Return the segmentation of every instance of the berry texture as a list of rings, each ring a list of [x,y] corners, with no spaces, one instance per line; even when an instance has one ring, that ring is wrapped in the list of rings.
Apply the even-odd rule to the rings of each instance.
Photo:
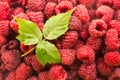
[[[9,73],[5,80],[16,80],[15,75],[15,71],[13,71]]]
[[[40,72],[38,76],[39,78],[39,80],[52,80],[49,78],[48,71],[43,71],[45,72]]]
[[[117,20],[119,20],[120,22],[120,9],[116,11],[114,15],[114,19]]]
[[[118,0],[113,0],[113,8],[117,10],[118,9],[120,9],[120,1]]]
[[[75,45],[74,48],[76,50],[85,45],[85,42],[79,39]]]
[[[120,68],[115,68],[112,74],[108,79],[109,80],[119,80],[120,78]]]
[[[3,36],[0,35],[0,49],[7,41],[7,39]]]
[[[35,76],[33,76],[27,79],[28,80],[37,80],[39,79]]]
[[[114,0],[98,0],[97,4],[96,5],[97,7],[103,5],[112,6],[112,1]]]

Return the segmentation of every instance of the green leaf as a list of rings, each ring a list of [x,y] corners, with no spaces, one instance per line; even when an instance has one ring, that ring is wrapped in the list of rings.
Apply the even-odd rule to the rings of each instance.
[[[45,38],[46,39],[51,40],[55,39],[59,37],[67,31],[68,29],[69,22],[71,15],[75,9],[75,8],[65,13],[59,14],[50,18],[50,19],[46,21],[45,26],[44,24],[43,34]]]
[[[52,63],[60,63],[61,61],[60,54],[56,47],[55,46],[55,45],[47,41],[43,41],[36,46],[36,50],[34,51],[36,51],[36,55],[38,60],[43,66],[47,63],[51,64]]]
[[[16,21],[18,22],[18,26],[19,30],[18,29],[19,34],[16,38],[21,42],[25,44],[26,45],[31,45],[36,44],[40,41],[42,40],[42,34],[37,25],[37,24],[34,23],[30,21],[18,18],[15,17]]]

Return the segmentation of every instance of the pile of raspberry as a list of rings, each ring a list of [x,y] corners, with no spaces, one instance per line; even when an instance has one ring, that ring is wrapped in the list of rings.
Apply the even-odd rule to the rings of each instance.
[[[120,80],[120,0],[0,0],[0,80]],[[69,26],[69,30],[63,35],[59,38],[50,42],[55,44],[55,45],[58,49],[60,53],[61,59],[61,63],[59,64],[46,64],[44,68],[38,61],[35,55],[35,51],[33,51],[25,57],[21,57],[22,54],[28,51],[34,47],[34,45],[27,46],[15,39],[18,34],[18,26],[17,22],[13,19],[13,16],[16,16],[20,18],[32,21],[38,25],[41,32],[44,27],[45,22],[52,16],[66,12],[74,8],[75,6],[76,8],[72,15],[70,19]]]

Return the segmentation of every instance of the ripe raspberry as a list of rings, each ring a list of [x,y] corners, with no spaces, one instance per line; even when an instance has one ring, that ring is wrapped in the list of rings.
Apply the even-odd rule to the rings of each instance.
[[[7,39],[3,36],[0,35],[0,49],[7,41]]]
[[[82,24],[80,20],[75,16],[71,16],[71,18],[69,24],[69,30],[73,30],[78,31],[81,29],[81,24]]]
[[[75,0],[68,0],[74,5],[72,6],[76,6],[77,5],[77,1]],[[63,1],[66,1],[64,0],[58,0],[58,4],[59,3]]]
[[[3,80],[3,74],[0,70],[0,80]]]
[[[109,80],[120,80],[120,68],[115,68],[112,74],[108,79]]]
[[[81,4],[77,6],[76,7],[74,14],[76,16],[84,23],[89,22],[90,18],[89,13],[88,15],[88,11],[85,5]]]
[[[95,64],[85,65],[87,64],[82,64],[79,68],[78,73],[79,77],[83,78],[85,80],[95,80],[96,78],[96,65]]]
[[[120,22],[120,9],[116,11],[114,15],[114,19],[119,20]]]
[[[119,40],[118,33],[116,29],[109,29],[106,33],[105,39],[105,43],[108,49],[111,50],[118,50],[120,46],[119,44]]]
[[[86,44],[86,45],[90,46],[96,51],[98,51],[100,48],[102,44],[102,40],[103,39],[99,38],[92,37],[91,36],[87,39]]]
[[[85,42],[79,39],[75,45],[74,48],[76,50],[85,45]]]
[[[37,80],[39,79],[35,76],[33,76],[27,79],[28,80]]]
[[[92,21],[89,26],[89,32],[92,37],[100,37],[104,36],[107,29],[107,24],[101,19],[95,19],[97,20],[92,20]]]
[[[114,10],[108,6],[104,5],[102,5],[98,7],[96,11],[96,16],[101,19],[102,19],[106,22],[110,21],[112,18],[114,14]]]
[[[32,62],[32,59],[33,55],[31,54],[26,56],[25,55],[24,60],[25,64],[29,65],[30,66]]]
[[[31,67],[26,65],[25,63],[21,63],[19,67],[17,68],[15,74],[16,72],[15,78],[16,76],[16,80],[25,80],[31,76],[32,72],[32,71]]]
[[[93,5],[95,1],[96,0],[78,0],[80,4],[82,4],[86,6],[87,8],[91,8]]]
[[[102,5],[112,6],[112,1],[114,0],[98,0],[98,3],[96,4],[97,6],[98,7]]]
[[[78,75],[77,70],[70,70],[67,72],[68,74],[67,80],[79,80],[79,76]]]
[[[14,9],[13,14],[14,15],[16,15],[20,13],[24,13],[24,9],[20,7],[18,7]]]
[[[77,59],[81,60],[83,63],[90,64],[94,62],[95,58],[95,54],[93,49],[89,46],[85,46],[87,45],[80,47],[77,51]]]
[[[72,49],[60,49],[59,52],[60,50],[62,64],[64,65],[68,65],[68,66],[74,63],[75,59],[75,57],[76,53],[75,55],[76,51]]]
[[[46,0],[46,3],[52,2],[57,3],[57,0]]]
[[[73,7],[72,3],[69,1],[63,1],[59,3],[55,8],[56,15],[57,14],[58,14],[66,12],[72,9]]]
[[[40,72],[38,76],[38,79],[41,80],[52,80],[49,78],[48,71],[42,71],[44,72]]]
[[[105,63],[111,66],[119,66],[120,64],[120,56],[119,52],[114,52],[116,51],[112,52],[109,52],[105,53],[104,58]]]
[[[13,71],[11,71],[5,79],[6,80],[16,80],[15,76],[15,72]]]
[[[62,36],[62,41],[61,42],[62,48],[65,48],[63,49],[68,48],[72,48],[78,40],[78,35],[77,31],[67,31],[69,32],[65,33],[66,34]]]
[[[51,67],[49,73],[50,80],[66,80],[67,78],[67,73],[61,65],[55,65]]]
[[[5,20],[9,17],[10,9],[10,8],[7,2],[0,2],[0,22],[1,20]]]
[[[96,64],[97,62],[97,69],[102,75],[106,76],[110,76],[112,72],[113,68],[109,66],[104,62],[103,58],[98,58]]]
[[[11,23],[7,20],[3,20],[5,21],[0,21],[0,35],[5,36],[3,37],[8,37],[11,33],[11,28],[10,30],[9,23]]]
[[[120,0],[113,0],[113,8],[117,10],[118,9],[120,9]]]
[[[18,41],[13,39],[14,40],[10,40],[8,44],[8,47],[7,48],[11,49],[9,50],[18,49],[19,48],[19,44]]]
[[[52,2],[48,2],[45,7],[44,12],[45,16],[47,19],[53,16],[54,14],[55,16],[55,11],[56,3]]]
[[[94,20],[96,16],[95,17],[96,14],[94,9],[89,9],[88,11],[90,18],[90,22],[93,18]]]
[[[7,68],[7,70],[11,71],[15,69],[15,67],[16,69],[18,65],[19,66],[21,58],[20,53],[22,53],[18,50],[10,50],[8,51],[7,51],[3,53],[2,54],[1,58],[4,63],[6,68]]]
[[[27,0],[27,5],[29,10],[36,11],[42,11],[44,8],[46,4],[45,0]]]

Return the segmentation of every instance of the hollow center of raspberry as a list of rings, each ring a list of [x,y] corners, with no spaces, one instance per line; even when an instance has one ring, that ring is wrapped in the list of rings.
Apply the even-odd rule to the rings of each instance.
[[[89,60],[89,57],[83,57],[82,60]]]
[[[96,30],[101,31],[102,29],[102,27],[99,23],[96,27]]]
[[[62,13],[64,13],[68,11],[68,9],[67,8],[63,8],[59,11]]]

